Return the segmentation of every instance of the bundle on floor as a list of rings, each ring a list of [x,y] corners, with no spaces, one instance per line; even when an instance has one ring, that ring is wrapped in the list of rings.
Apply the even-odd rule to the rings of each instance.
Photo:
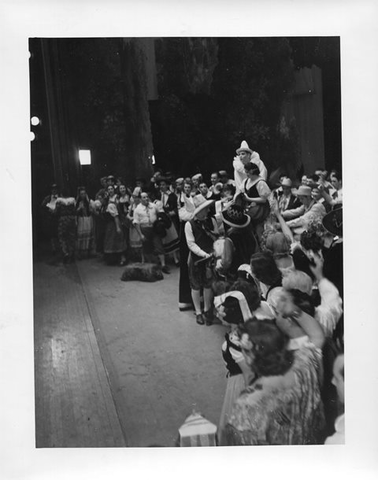
[[[163,276],[160,265],[152,263],[131,263],[125,267],[121,279],[123,281],[133,281],[154,282],[163,279]]]

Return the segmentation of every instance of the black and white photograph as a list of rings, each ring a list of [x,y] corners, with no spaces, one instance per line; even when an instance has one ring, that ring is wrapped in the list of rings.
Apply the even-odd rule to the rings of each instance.
[[[271,445],[301,445],[343,441],[343,225],[340,60],[340,37],[173,37],[155,38],[30,39],[31,131],[36,434],[36,447],[107,447]]]
[[[309,467],[311,461],[334,475],[363,464],[365,478],[373,478],[377,470],[372,437],[377,377],[371,370],[376,363],[371,307],[375,250],[370,244],[375,231],[368,180],[374,173],[372,144],[375,137],[377,92],[369,90],[377,69],[371,46],[373,3],[356,9],[367,28],[356,33],[347,20],[355,17],[353,8],[346,9],[344,21],[331,29],[332,7],[326,28],[253,27],[252,10],[250,28],[240,28],[246,18],[240,14],[223,19],[222,28],[204,28],[205,19],[183,9],[176,19],[169,7],[166,26],[140,22],[146,13],[141,6],[131,8],[125,26],[120,19],[127,9],[114,3],[105,8],[89,2],[79,7],[38,8],[36,26],[30,27],[24,14],[6,5],[8,40],[22,57],[18,99],[8,71],[3,83],[3,126],[15,119],[23,133],[5,136],[4,190],[3,319],[4,423],[12,441],[3,440],[3,455],[9,448],[5,477],[37,478],[103,478],[113,474],[162,475],[171,461],[170,475],[191,474],[218,475],[228,457],[235,471],[265,471],[276,454],[290,472]],[[18,466],[11,443],[28,452]],[[80,23],[90,11],[95,29]],[[17,17],[28,29],[11,31]],[[320,9],[307,8],[314,19],[323,18]],[[12,68],[12,55],[4,53],[6,67]],[[358,49],[364,50],[357,65]],[[297,14],[306,19],[306,9]]]

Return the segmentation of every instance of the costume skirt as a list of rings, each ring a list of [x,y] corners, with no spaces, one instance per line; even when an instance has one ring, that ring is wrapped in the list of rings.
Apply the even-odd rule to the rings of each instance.
[[[235,402],[245,388],[245,383],[244,378],[242,373],[234,375],[227,378],[227,384],[220,418],[218,428],[218,443],[221,447],[227,445],[226,440],[224,433],[225,426],[227,425],[230,416]]]
[[[141,237],[136,229],[133,225],[130,225],[129,230],[129,245],[131,249],[141,249],[143,245],[141,238]]]
[[[64,255],[73,255],[75,250],[76,234],[76,221],[75,216],[71,215],[64,215],[59,218],[58,225],[58,237],[61,248]]]
[[[166,236],[162,238],[162,240],[164,251],[165,254],[169,254],[179,250],[179,239],[176,228],[175,227],[173,221],[171,225],[167,230],[166,228]]]
[[[108,221],[106,227],[104,243],[104,254],[115,253],[123,253],[126,249],[126,242],[122,230],[118,233],[116,229],[116,225],[114,219]]]
[[[94,237],[93,220],[91,216],[78,216],[77,233],[77,250],[79,254],[84,253],[88,254],[92,252],[94,243]]]

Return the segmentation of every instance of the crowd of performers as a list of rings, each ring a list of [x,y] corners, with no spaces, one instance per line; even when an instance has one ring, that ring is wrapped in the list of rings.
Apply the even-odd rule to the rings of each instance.
[[[108,262],[122,265],[137,260],[142,262],[157,258],[165,275],[170,273],[169,262],[180,269],[178,304],[180,310],[193,309],[198,326],[221,323],[229,327],[222,350],[227,372],[227,386],[218,431],[218,445],[344,443],[343,270],[342,199],[342,182],[340,173],[321,169],[298,180],[282,175],[276,185],[269,184],[267,169],[257,153],[243,141],[233,161],[233,176],[224,171],[212,173],[207,183],[200,172],[188,178],[179,178],[157,171],[149,182],[139,179],[133,187],[110,175],[101,179],[101,187],[92,201],[83,187],[79,188],[77,199],[62,195],[55,184],[42,205],[49,223],[53,248],[60,248],[65,263],[97,253],[103,255]]]

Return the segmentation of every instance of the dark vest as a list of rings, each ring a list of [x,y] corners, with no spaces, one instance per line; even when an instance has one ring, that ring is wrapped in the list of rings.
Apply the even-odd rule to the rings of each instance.
[[[226,334],[225,336],[227,347],[226,345],[226,350],[222,352],[223,358],[226,363],[226,367],[228,371],[228,376],[233,376],[242,373],[242,371],[238,364],[235,361],[232,356],[230,352],[231,347],[238,351],[241,351],[241,347],[236,345],[231,342],[229,338],[229,334]]]
[[[263,179],[259,179],[247,192],[246,187],[246,186],[248,179],[245,180],[244,188],[249,198],[255,198],[260,197],[260,194],[258,193],[257,186],[260,181],[263,181]]]
[[[213,246],[214,240],[206,230],[203,223],[199,222],[196,220],[191,220],[190,222],[195,240],[195,243],[203,250],[207,253],[211,253],[213,250]],[[191,252],[194,261],[195,261],[201,258]]]

